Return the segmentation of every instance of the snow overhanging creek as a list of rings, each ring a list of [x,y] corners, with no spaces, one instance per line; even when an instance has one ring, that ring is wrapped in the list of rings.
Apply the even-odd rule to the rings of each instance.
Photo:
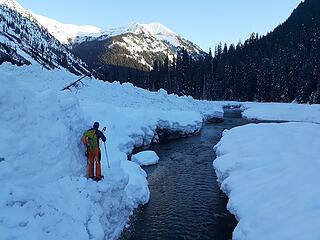
[[[161,121],[163,120],[158,121],[156,128],[152,130],[154,134],[152,135],[148,134],[142,135],[138,134],[134,134],[130,135],[134,142],[133,147],[127,151],[128,160],[130,160],[133,154],[137,153],[141,151],[149,148],[152,144],[156,144],[161,142],[180,138],[189,137],[199,133],[201,130],[204,124],[211,123],[216,123],[223,122],[223,117],[217,117],[215,113],[214,115],[207,115],[203,116],[203,122],[198,122],[195,124],[190,124],[186,126],[183,126],[178,123],[179,122],[171,124],[167,121]],[[143,131],[146,133],[149,131]]]

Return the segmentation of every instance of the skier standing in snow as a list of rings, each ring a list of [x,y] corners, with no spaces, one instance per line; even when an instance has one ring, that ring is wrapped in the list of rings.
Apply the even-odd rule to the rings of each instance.
[[[101,180],[102,177],[101,172],[101,153],[99,145],[99,141],[100,139],[104,142],[106,141],[106,137],[104,136],[103,132],[99,130],[99,123],[95,122],[92,128],[88,130],[83,134],[82,139],[83,144],[87,147],[88,169],[88,177],[93,179],[97,181]],[[96,164],[96,176],[94,176],[94,161]]]

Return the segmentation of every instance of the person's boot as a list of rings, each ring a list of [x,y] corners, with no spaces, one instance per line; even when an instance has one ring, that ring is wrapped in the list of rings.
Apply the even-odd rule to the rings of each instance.
[[[95,181],[97,181],[97,182],[103,179],[105,177],[103,176],[97,176],[96,178],[95,176]]]

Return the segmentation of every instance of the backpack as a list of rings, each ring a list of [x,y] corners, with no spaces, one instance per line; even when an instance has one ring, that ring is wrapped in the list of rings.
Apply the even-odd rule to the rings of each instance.
[[[95,130],[93,129],[91,129],[87,131],[84,134],[85,138],[86,136],[88,140],[88,144],[87,145],[89,150],[95,149],[99,148],[98,138]]]

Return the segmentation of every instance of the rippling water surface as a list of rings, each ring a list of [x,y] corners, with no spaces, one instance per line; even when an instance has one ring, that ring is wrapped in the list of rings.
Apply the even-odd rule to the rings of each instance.
[[[121,239],[134,239],[138,240],[149,239],[201,239],[222,240],[231,239],[233,230],[236,224],[236,219],[226,211],[227,198],[220,190],[216,180],[216,176],[212,164],[215,157],[213,147],[220,139],[223,130],[231,128],[248,123],[248,121],[240,118],[239,112],[228,112],[225,116],[225,121],[222,123],[206,125],[203,129],[200,134],[192,137],[169,141],[152,147],[152,150],[156,151],[160,158],[159,164],[151,167],[146,167],[151,195],[150,202],[141,208],[132,221],[129,228]]]

